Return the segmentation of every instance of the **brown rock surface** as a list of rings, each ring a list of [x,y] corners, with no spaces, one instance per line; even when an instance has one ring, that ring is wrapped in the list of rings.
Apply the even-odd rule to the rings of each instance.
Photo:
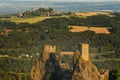
[[[45,45],[45,47],[43,51],[42,56],[37,60],[35,64],[32,68],[31,73],[31,80],[46,80],[47,77],[48,79],[50,74],[51,75],[53,73],[58,74],[55,72],[59,72],[60,67],[59,64],[58,59],[55,53],[53,53],[54,51],[52,50],[55,50],[53,46],[47,45]]]
[[[72,78],[72,80],[108,80],[108,71],[104,71],[101,75],[100,73],[97,69],[95,65],[94,67],[94,63],[93,65],[89,60],[87,61],[81,58],[81,56],[79,56],[79,52],[77,50],[76,52],[73,57],[74,57],[73,62],[73,66],[74,66],[73,70],[74,70]]]
[[[73,71],[75,69],[76,65],[78,63],[80,56],[81,58],[79,50],[76,50],[73,56]]]
[[[46,71],[45,70],[44,64],[41,60],[37,60],[39,61],[36,61],[35,65],[32,67],[31,74],[31,80],[42,80],[44,75],[45,75]]]
[[[41,57],[37,60],[35,64],[32,68],[31,73],[31,80],[72,80],[70,79],[75,80],[108,80],[108,71],[102,70],[102,73],[101,73],[97,70],[96,66],[94,66],[90,60],[84,60],[84,58],[82,58],[80,53],[79,50],[76,50],[73,56],[73,73],[69,68],[68,64],[66,63],[60,63],[59,60],[58,56],[54,53],[53,52],[57,51],[54,48],[56,47],[52,47],[47,45],[47,48],[45,48]]]
[[[52,80],[50,79],[51,75],[55,75],[53,74],[58,75],[60,74],[60,66],[55,53],[51,53],[43,52],[42,58],[40,58],[40,59],[36,61],[35,65],[32,67],[31,74],[31,80],[47,80],[49,77],[49,80]]]

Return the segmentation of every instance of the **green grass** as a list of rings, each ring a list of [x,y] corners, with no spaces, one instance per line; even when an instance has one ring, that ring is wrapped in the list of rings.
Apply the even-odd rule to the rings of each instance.
[[[6,20],[17,23],[17,24],[22,23],[30,23],[31,24],[36,23],[42,21],[46,19],[53,18],[59,18],[70,17],[68,16],[54,16],[46,17],[36,16],[38,17],[25,18],[1,18],[0,20]]]
[[[114,53],[115,55],[115,51],[105,51],[107,52],[95,53],[91,53],[90,56],[90,60],[93,62],[103,62],[107,60],[111,60],[120,61],[120,58],[115,58]],[[101,55],[108,55],[110,57],[104,57]],[[100,57],[97,59],[93,58],[95,57]],[[111,54],[111,58],[110,56]],[[113,56],[112,57],[112,55],[113,55]]]
[[[8,20],[12,22],[14,22],[18,24],[19,23],[30,23],[31,24],[36,23],[40,21],[42,21],[49,18],[53,18],[51,17],[34,17],[30,18],[3,18],[0,20]]]

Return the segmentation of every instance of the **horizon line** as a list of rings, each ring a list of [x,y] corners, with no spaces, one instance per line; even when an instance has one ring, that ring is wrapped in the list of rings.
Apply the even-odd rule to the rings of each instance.
[[[64,0],[60,1],[48,0],[44,1],[46,0],[40,0],[43,2],[88,2],[92,3],[97,2],[120,2],[120,1],[116,0],[117,1],[92,1],[94,2],[88,1],[62,1]],[[25,0],[20,0],[21,1],[16,0],[18,1],[14,0],[9,0],[9,1],[13,1],[20,2],[25,1]],[[30,1],[36,2],[37,1],[41,1],[39,0],[33,0],[35,1],[32,0],[26,0],[27,1],[29,2]],[[2,2],[6,2],[6,1],[2,1],[0,0]],[[8,2],[8,1],[7,1],[7,2]]]

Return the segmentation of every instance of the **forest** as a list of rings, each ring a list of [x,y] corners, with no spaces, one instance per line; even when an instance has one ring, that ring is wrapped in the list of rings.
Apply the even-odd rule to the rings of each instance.
[[[3,20],[0,21],[0,55],[6,55],[10,56],[15,57],[18,59],[10,58],[0,58],[0,80],[28,80],[31,68],[35,61],[41,54],[43,47],[43,45],[48,44],[56,45],[57,47],[57,51],[58,55],[61,51],[75,51],[75,50],[78,46],[78,44],[83,43],[88,43],[90,46],[90,50],[91,54],[94,53],[100,54],[104,53],[103,57],[102,58],[106,57],[105,58],[109,57],[110,59],[103,62],[105,63],[98,62],[94,62],[95,65],[99,68],[103,68],[111,70],[120,68],[120,60],[113,60],[115,59],[113,58],[118,59],[120,58],[120,35],[119,37],[120,31],[120,13],[112,13],[113,16],[100,15],[92,16],[86,18],[74,17],[75,16],[60,18],[53,18],[47,19],[37,23],[32,24],[26,23],[22,23],[16,24],[16,23]],[[74,33],[70,32],[70,28],[68,28],[69,25],[86,26],[105,27],[110,27],[109,32],[110,30],[110,34],[95,34],[95,32],[91,31],[87,31],[79,33]],[[22,58],[18,58],[21,55],[22,54],[27,54],[32,56],[31,58],[29,57]],[[5,30],[12,30],[8,33],[5,33]],[[106,52],[111,52],[111,54],[110,55]],[[95,58],[99,60],[99,56]],[[39,53],[39,56],[36,55],[36,53]],[[113,66],[114,64],[114,67],[110,67]],[[3,77],[6,76],[8,77]]]

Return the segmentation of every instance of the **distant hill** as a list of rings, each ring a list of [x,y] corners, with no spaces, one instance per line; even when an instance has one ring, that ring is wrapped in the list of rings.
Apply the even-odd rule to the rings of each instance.
[[[114,17],[103,15],[97,15],[91,16],[84,18],[76,16],[69,17],[63,16],[65,17],[58,16],[60,17],[48,18],[43,20],[36,23],[31,24],[27,23],[20,23],[18,24],[4,20],[0,20],[0,56],[1,54],[0,63],[0,80],[30,80],[30,71],[33,65],[40,55],[42,55],[43,46],[42,45],[48,44],[57,46],[57,52],[58,56],[61,51],[75,51],[79,43],[88,43],[90,46],[89,51],[90,49],[90,58],[98,68],[99,69],[106,69],[110,70],[110,73],[113,69],[117,69],[120,68],[120,35],[120,13],[113,13]],[[96,34],[92,31],[88,31],[76,33],[70,32],[70,30],[68,27],[69,25],[80,26],[92,26],[96,27],[94,29],[98,27],[98,26],[105,29],[107,27],[112,27],[112,31],[108,34]],[[72,71],[72,62],[74,61],[71,61],[72,57],[71,55],[69,56],[65,55],[64,57],[59,58],[63,64],[67,62],[71,69]],[[27,17],[27,20],[30,19],[29,21],[33,19],[34,21],[33,16],[31,19]],[[44,68],[38,69],[36,67],[36,72]],[[114,73],[116,74],[112,76],[116,76],[115,77],[120,73]],[[89,70],[89,68],[85,67],[85,70]],[[82,63],[80,66],[89,66],[87,65],[82,65]],[[47,65],[49,68],[54,67]],[[112,78],[109,80],[117,80]],[[81,67],[80,69],[78,65],[78,69],[81,70]],[[76,67],[75,69],[77,71],[78,71]],[[48,77],[51,75],[49,73]],[[12,19],[10,18],[5,18],[8,19]],[[25,18],[22,18],[22,21]],[[43,55],[45,58],[47,57]],[[55,59],[51,59],[51,61],[53,60]],[[57,76],[55,75],[53,74],[53,76]],[[76,76],[73,77],[77,78]],[[17,18],[20,19],[21,19],[21,18]],[[35,64],[38,65],[40,64]],[[50,79],[53,80],[55,79]]]
[[[41,7],[37,9],[30,8],[32,9],[27,10],[24,12],[16,14],[7,14],[0,17],[5,18],[27,18],[25,17],[29,18],[27,17],[31,18],[30,17],[43,16],[41,17],[46,16],[44,17],[49,16],[60,16],[67,15],[71,15],[74,13],[70,12],[60,12],[56,11],[52,8],[48,8],[50,7],[46,8]]]
[[[0,3],[1,7],[0,5],[0,15],[8,14],[19,13],[24,12],[25,10],[36,9],[40,7],[50,7],[57,11],[62,12],[82,12],[97,11],[106,11],[119,12],[120,10],[120,2],[116,1],[102,2],[64,2],[46,1],[42,0],[44,1],[14,1],[16,0],[12,1],[7,1],[1,0]]]
[[[33,9],[25,11],[25,12],[20,14],[19,16],[20,16],[23,17],[21,16],[26,17],[39,16],[49,16],[54,14],[54,10],[51,8],[38,8],[40,9],[33,10]]]

